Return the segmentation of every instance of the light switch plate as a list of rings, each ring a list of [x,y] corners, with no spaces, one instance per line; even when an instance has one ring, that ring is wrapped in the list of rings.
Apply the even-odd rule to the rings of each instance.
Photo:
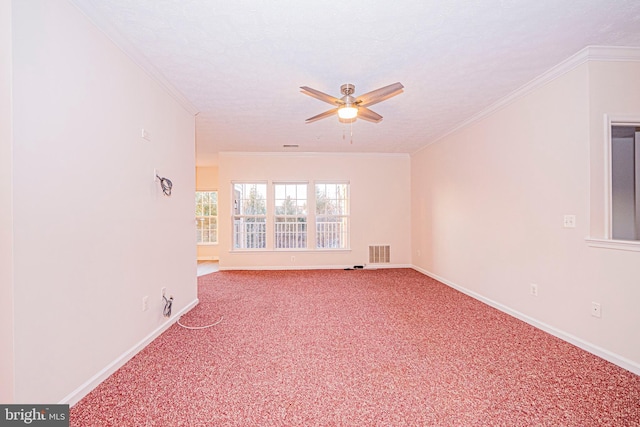
[[[563,226],[565,228],[575,228],[576,226],[576,216],[574,215],[564,215]]]

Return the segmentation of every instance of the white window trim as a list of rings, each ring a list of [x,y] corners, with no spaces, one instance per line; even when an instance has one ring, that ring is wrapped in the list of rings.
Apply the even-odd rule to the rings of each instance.
[[[231,226],[231,247],[230,252],[246,253],[247,252],[262,252],[269,251],[270,245],[271,244],[269,235],[270,229],[269,213],[273,209],[273,205],[270,201],[270,188],[269,181],[261,180],[231,180],[231,201],[230,206],[231,214],[230,218]],[[234,206],[235,194],[235,184],[263,184],[266,186],[265,191],[266,213],[263,215],[236,215]],[[256,218],[265,218],[265,248],[235,248],[235,242],[233,234],[234,226],[234,220],[236,216],[247,218],[251,217]]]
[[[317,180],[312,183],[313,189],[313,239],[312,250],[322,252],[345,251],[351,251],[351,244],[350,246],[352,232],[351,227],[351,189],[350,180]],[[344,248],[321,248],[317,247],[316,233],[317,225],[316,219],[318,215],[316,211],[316,193],[315,188],[317,184],[342,184],[347,185],[348,192],[347,196],[348,204],[348,213],[342,216],[347,219],[348,229],[346,245]]]
[[[640,252],[640,241],[627,241],[623,240],[603,239],[593,238],[589,237],[584,239],[590,247],[620,250]]]
[[[231,249],[227,252],[232,253],[282,253],[286,252],[299,253],[325,253],[352,252],[352,249],[347,249],[343,248],[339,249],[329,248],[325,249],[293,248],[284,248],[280,249]]]
[[[266,218],[266,239],[265,248],[233,248],[234,242],[231,242],[231,247],[227,252],[235,254],[260,253],[305,252],[303,253],[336,253],[343,252],[347,253],[352,251],[350,244],[351,240],[351,191],[350,180],[339,179],[337,180],[231,180],[231,201],[230,212],[231,230],[233,230],[233,222],[235,214],[233,203],[234,195],[234,184],[266,184],[266,205],[267,209]],[[307,184],[307,248],[275,248],[274,238],[275,216],[275,195],[274,184]],[[349,223],[349,229],[345,248],[319,248],[315,247],[316,237],[316,213],[315,184],[346,184],[349,188],[348,198],[349,202],[349,212],[346,216]]]
[[[618,240],[612,239],[612,182],[611,173],[612,141],[611,130],[612,126],[616,125],[625,126],[623,125],[636,126],[640,125],[640,116],[634,115],[604,114],[604,200],[604,238],[587,237],[585,240],[590,247],[640,252],[640,241],[634,241]]]

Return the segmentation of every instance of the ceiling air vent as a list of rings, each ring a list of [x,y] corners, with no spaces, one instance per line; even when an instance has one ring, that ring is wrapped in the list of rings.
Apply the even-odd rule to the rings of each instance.
[[[369,263],[372,264],[390,263],[390,245],[373,245],[369,247]]]

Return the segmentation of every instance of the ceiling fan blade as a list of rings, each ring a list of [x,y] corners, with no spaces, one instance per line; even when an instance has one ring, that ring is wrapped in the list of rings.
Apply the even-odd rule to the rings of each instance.
[[[339,108],[335,108],[330,110],[329,110],[305,120],[305,123],[310,123],[330,116],[337,113],[338,109]]]
[[[380,122],[383,118],[382,116],[369,109],[365,107],[360,106],[358,109],[358,113],[357,118],[376,123]]]
[[[306,94],[322,101],[332,104],[337,105],[343,103],[337,98],[322,92],[309,87],[304,86],[300,88],[302,93]]]
[[[356,102],[359,106],[363,107],[370,106],[390,98],[401,93],[402,93],[404,86],[399,82],[380,88],[357,97]]]

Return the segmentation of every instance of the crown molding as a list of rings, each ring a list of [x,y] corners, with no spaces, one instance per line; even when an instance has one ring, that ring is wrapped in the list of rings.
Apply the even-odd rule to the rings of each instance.
[[[465,127],[483,119],[521,98],[567,73],[573,70],[581,65],[590,61],[602,61],[635,62],[640,61],[640,47],[602,46],[588,46],[571,56],[532,80],[468,119],[462,122],[451,130],[427,144],[412,154],[416,154],[428,146],[441,140]]]
[[[219,157],[376,157],[409,158],[411,154],[405,153],[392,153],[370,152],[288,152],[251,152],[229,151],[223,151],[218,153]]]
[[[70,3],[83,15],[117,47],[147,74],[150,78],[156,82],[175,100],[189,113],[195,116],[199,111],[173,84],[169,82],[159,69],[141,52],[127,39],[122,35],[110,21],[102,16],[96,9],[92,2],[76,0],[70,0]]]
[[[635,62],[640,61],[640,47],[608,46],[610,47],[602,46],[589,46],[582,50],[587,52],[587,60],[592,61],[607,61],[630,62]]]

